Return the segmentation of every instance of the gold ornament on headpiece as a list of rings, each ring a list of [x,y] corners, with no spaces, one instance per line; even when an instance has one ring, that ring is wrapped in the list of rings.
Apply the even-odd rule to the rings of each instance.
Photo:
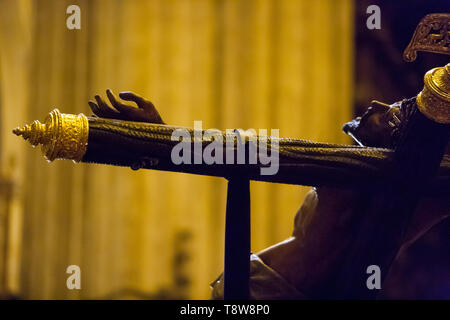
[[[428,118],[436,122],[444,124],[450,124],[450,63],[443,67],[435,68],[427,72],[424,77],[424,87],[417,97],[417,104],[420,111]]]

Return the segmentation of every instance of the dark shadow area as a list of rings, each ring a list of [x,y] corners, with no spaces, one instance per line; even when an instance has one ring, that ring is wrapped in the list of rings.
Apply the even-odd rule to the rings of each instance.
[[[427,13],[450,13],[450,1],[444,0],[425,1],[421,0],[371,1],[356,1],[355,20],[355,115],[361,115],[367,108],[371,100],[377,100],[390,103],[414,96],[423,89],[423,76],[430,69],[447,64],[450,60],[450,56],[420,52],[415,62],[404,62],[402,55],[409,42],[418,23]],[[432,229],[401,255],[397,258],[384,284],[379,298],[388,299],[450,299],[450,220],[447,219]],[[377,4],[381,10],[381,29],[369,30],[365,24],[368,16],[366,12],[367,6]]]

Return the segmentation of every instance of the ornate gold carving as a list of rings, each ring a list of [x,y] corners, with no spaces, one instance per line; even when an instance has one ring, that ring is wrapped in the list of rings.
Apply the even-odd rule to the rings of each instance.
[[[450,54],[450,13],[439,13],[437,14],[428,14],[422,19],[417,27],[409,44],[403,54],[404,59],[410,62],[415,60],[417,56],[417,51],[433,52],[436,53]]]
[[[427,72],[424,77],[424,87],[417,97],[417,102],[419,110],[430,119],[439,123],[450,124],[450,63],[444,67],[434,68]]]
[[[47,160],[52,161],[56,159],[68,159],[77,162],[81,161],[86,151],[88,139],[89,127],[88,120],[86,116],[82,114],[77,115],[69,114],[61,114],[58,109],[53,109],[46,118],[43,124],[36,120],[30,125],[26,125],[21,128],[19,127],[13,130],[13,133],[19,136],[21,135],[24,139],[29,141],[33,146],[42,145],[41,149]]]

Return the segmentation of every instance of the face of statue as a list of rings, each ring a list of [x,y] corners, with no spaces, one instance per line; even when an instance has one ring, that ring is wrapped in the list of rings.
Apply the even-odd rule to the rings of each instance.
[[[393,141],[397,128],[400,123],[400,102],[389,105],[374,101],[362,117],[358,117],[344,126],[344,131],[364,146],[379,147],[391,148],[393,145]]]
[[[375,101],[373,101],[371,105],[362,117],[358,117],[350,122],[346,123],[343,128],[344,132],[352,136],[356,141],[365,146],[372,147],[393,148],[393,144],[397,136],[398,128],[401,122],[401,102],[397,102],[393,104],[389,105]],[[445,150],[445,154],[450,155],[450,140]]]

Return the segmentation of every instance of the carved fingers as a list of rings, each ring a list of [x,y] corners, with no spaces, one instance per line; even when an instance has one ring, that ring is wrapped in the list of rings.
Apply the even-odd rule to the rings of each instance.
[[[120,118],[119,112],[116,110],[108,106],[102,99],[99,95],[96,95],[95,98],[96,102],[90,100],[88,103],[90,107],[94,114],[100,117],[107,118]]]
[[[111,106],[98,95],[95,96],[96,102],[90,100],[88,103],[94,114],[100,117],[131,121],[147,122],[152,123],[164,124],[159,114],[154,106],[151,102],[136,94],[129,91],[120,93],[119,97],[123,100],[131,101],[135,103],[137,107],[125,103],[116,97],[114,93],[109,88],[106,93]]]

